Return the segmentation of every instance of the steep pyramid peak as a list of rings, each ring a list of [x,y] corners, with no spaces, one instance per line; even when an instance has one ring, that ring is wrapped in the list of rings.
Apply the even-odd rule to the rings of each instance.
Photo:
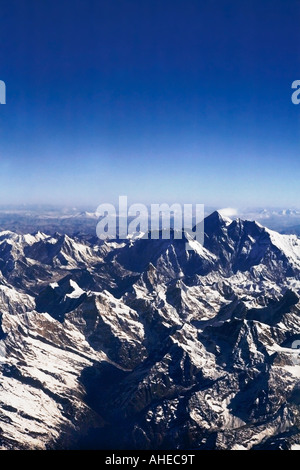
[[[219,211],[215,211],[205,218],[204,223],[210,227],[222,227],[230,225],[232,221],[229,217],[225,216]]]

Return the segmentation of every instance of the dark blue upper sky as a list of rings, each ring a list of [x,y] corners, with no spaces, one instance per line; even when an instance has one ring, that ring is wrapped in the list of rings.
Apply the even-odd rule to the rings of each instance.
[[[96,206],[102,202],[114,202],[120,194],[128,195],[130,202],[195,202],[221,206],[262,205],[299,206],[300,136],[300,107],[291,103],[291,83],[300,77],[300,0],[23,0],[0,0],[0,79],[7,83],[7,105],[0,105],[0,201],[4,203],[59,202],[63,204],[89,203]]]

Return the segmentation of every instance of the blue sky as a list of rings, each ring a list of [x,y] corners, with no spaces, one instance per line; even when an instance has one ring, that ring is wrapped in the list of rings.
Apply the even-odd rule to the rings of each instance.
[[[87,204],[97,207],[100,203],[117,201],[119,194],[127,195],[130,202],[164,202],[201,203],[218,206],[299,206],[300,138],[300,107],[291,103],[291,83],[300,77],[300,2],[295,0],[50,0],[12,0],[0,2],[0,79],[7,83],[7,105],[0,105],[0,203],[28,203]]]

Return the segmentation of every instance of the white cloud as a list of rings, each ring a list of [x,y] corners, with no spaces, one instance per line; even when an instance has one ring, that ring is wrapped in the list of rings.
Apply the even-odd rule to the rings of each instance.
[[[224,208],[217,211],[223,216],[226,217],[234,217],[238,216],[238,210],[234,208],[228,207],[229,208]]]

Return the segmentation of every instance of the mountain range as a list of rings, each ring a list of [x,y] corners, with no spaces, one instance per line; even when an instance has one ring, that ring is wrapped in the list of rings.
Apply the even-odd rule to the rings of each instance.
[[[101,241],[91,234],[72,236],[56,233],[22,234],[6,230],[0,234],[0,449],[190,449],[201,450],[230,449],[297,449],[300,445],[300,359],[297,347],[300,342],[300,238],[295,235],[283,235],[264,227],[257,222],[238,219],[232,221],[215,211],[205,219],[204,246],[193,240],[191,250],[186,250],[186,239],[154,240],[137,239]]]

